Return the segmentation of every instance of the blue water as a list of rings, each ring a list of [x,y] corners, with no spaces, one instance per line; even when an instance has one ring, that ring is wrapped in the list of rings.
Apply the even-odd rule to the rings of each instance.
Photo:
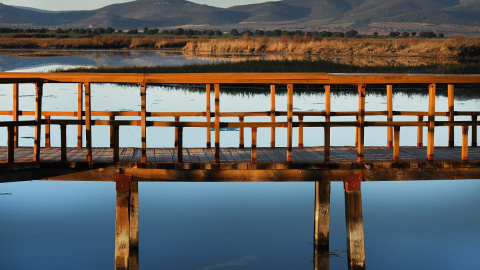
[[[139,183],[140,269],[313,269],[313,235],[314,183]],[[480,263],[480,196],[480,180],[458,180],[453,181],[379,182],[362,183],[366,269],[476,269]],[[113,182],[64,182],[32,181],[34,182],[0,183],[0,269],[110,269],[114,268],[116,190]],[[172,63],[173,59],[156,58],[150,54],[119,57],[99,54],[85,58],[36,58],[29,67],[28,62],[34,58],[5,57],[0,67],[4,70],[26,71],[47,69],[53,66],[106,65],[130,64],[144,61]],[[347,269],[344,197],[342,183],[333,182],[331,190],[330,255],[330,269]],[[150,87],[147,106],[151,110],[174,110],[165,100],[175,100],[174,104],[183,104],[188,112],[204,110],[203,95],[168,88]],[[138,89],[104,85],[100,86],[93,85],[93,106],[97,109],[138,110],[138,107],[109,107],[125,105],[110,103],[112,93],[122,100],[139,100]],[[233,96],[222,93],[221,111],[250,110],[269,110],[268,96],[256,95]],[[45,110],[69,110],[76,101],[76,93],[67,85],[61,84],[54,86],[45,85]],[[426,96],[419,95],[413,97],[397,93],[394,97],[394,110],[426,110]],[[306,110],[323,110],[324,95],[319,93],[306,96],[295,96],[294,106]],[[160,134],[172,140],[161,139],[147,142],[149,147],[173,146],[173,130],[150,130],[149,136]],[[188,147],[205,145],[205,132],[198,133],[187,128],[184,136]],[[11,86],[0,84],[0,104],[3,110],[11,110]],[[348,95],[334,93],[332,110],[351,110]],[[33,85],[21,85],[22,109],[31,109]],[[139,146],[139,131],[133,127],[121,141],[122,146]],[[342,130],[332,134],[332,145],[352,145],[353,141],[342,137],[349,132]],[[236,132],[222,132],[221,146],[235,146],[238,141]],[[456,109],[472,110],[478,107],[478,98],[456,101]],[[94,142],[95,146],[109,145],[107,129],[94,129],[94,134],[100,135]],[[308,131],[305,135],[305,145],[316,145],[323,141],[322,134]],[[366,145],[385,143],[385,133],[370,131]],[[367,99],[367,110],[377,109],[374,104],[381,104],[382,96],[369,95]],[[31,130],[25,128],[21,133],[20,145],[32,145]],[[259,145],[268,146],[269,132],[259,132]],[[438,131],[435,139],[441,146],[446,144],[446,136]],[[283,110],[285,95],[278,93],[277,109]],[[403,135],[401,145],[414,145],[416,140]],[[446,99],[439,98],[436,104],[440,111],[446,106]],[[75,129],[70,129],[69,144],[75,144]],[[6,130],[0,130],[0,144],[4,145]],[[278,132],[277,143],[282,144],[285,134]],[[175,63],[184,64],[186,60],[182,58]],[[456,131],[457,146],[461,137]]]

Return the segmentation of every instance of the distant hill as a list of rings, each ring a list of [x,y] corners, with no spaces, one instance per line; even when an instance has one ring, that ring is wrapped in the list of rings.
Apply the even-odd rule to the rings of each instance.
[[[229,29],[234,28],[243,29],[264,28],[338,30],[352,29],[383,32],[396,31],[439,31],[455,33],[467,33],[480,35],[480,0],[318,0],[289,0],[231,7],[226,9],[197,4],[183,0],[138,0],[130,2],[110,5],[93,11],[80,11],[54,12],[29,8],[17,7],[0,4],[0,23],[2,27],[58,27],[62,28],[113,27],[117,29],[150,28],[169,28],[176,27]]]

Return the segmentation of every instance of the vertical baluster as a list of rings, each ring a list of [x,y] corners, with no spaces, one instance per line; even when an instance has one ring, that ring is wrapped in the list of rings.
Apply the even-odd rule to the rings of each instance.
[[[429,101],[428,122],[428,131],[427,152],[427,158],[429,161],[433,161],[434,149],[434,141],[435,119],[435,105],[436,85],[434,84],[430,84],[429,89]]]
[[[45,125],[45,148],[50,148],[51,146],[51,128],[50,130],[51,125],[48,123],[50,120],[51,119],[50,116],[47,115],[44,117],[47,123]]]
[[[257,129],[256,127],[252,127],[251,130],[251,138],[252,142],[251,143],[251,163],[257,163]]]
[[[303,126],[301,126],[301,123],[303,123],[303,116],[298,116],[299,127],[298,128],[298,146],[299,148],[303,148]]]
[[[387,85],[387,121],[392,123],[393,119],[393,86],[391,85]],[[392,149],[393,145],[393,127],[388,125],[387,130],[387,147]]]
[[[18,122],[19,118],[19,84],[14,82],[13,87],[13,120],[14,122]],[[14,129],[13,147],[16,148],[18,147],[18,126],[15,126]]]
[[[357,158],[357,162],[363,162],[364,160],[364,138],[365,116],[365,104],[366,90],[366,86],[363,84],[358,86],[359,100],[359,108],[358,121],[359,125],[357,131],[358,129],[358,144],[357,151],[358,155]]]
[[[270,112],[270,118],[272,123],[275,123],[276,108],[275,99],[275,95],[276,87],[275,85],[271,85],[270,88],[271,101]],[[271,132],[270,147],[273,148],[275,147],[275,127],[271,127]]]
[[[43,84],[41,83],[37,83],[35,84],[36,96],[36,102],[35,117],[35,121],[37,122],[35,126],[34,143],[34,158],[33,156],[34,161],[40,161],[41,136],[41,132],[42,110],[42,104],[43,88]]]
[[[8,126],[7,129],[8,134],[7,151],[7,163],[13,163],[14,161],[14,157],[15,139],[15,126]]]
[[[329,85],[325,85],[325,122],[329,123],[330,121],[331,107],[331,86]],[[324,162],[330,162],[330,127],[328,126],[324,128]]]
[[[147,114],[146,107],[147,87],[145,83],[142,83],[140,88],[141,102],[141,137],[142,155],[142,159],[141,157],[142,162],[147,162],[147,148],[146,135],[147,137],[146,120]]]
[[[453,122],[454,122],[454,85],[449,83],[448,88],[448,121]],[[454,126],[448,126],[448,146],[450,147],[454,147]]]
[[[78,87],[77,108],[77,119],[81,121],[83,118],[83,83],[78,83]],[[83,125],[81,124],[79,124],[77,128],[77,148],[82,148]]]
[[[417,147],[423,147],[423,129],[424,125],[423,124],[419,126],[418,125],[417,132]],[[423,116],[419,115],[418,118],[418,122],[423,122]]]
[[[396,126],[395,128],[394,126],[394,133],[393,154],[393,162],[399,162],[399,152],[400,142],[399,144],[400,138],[400,126]]]
[[[220,88],[219,84],[215,84],[214,86],[215,90],[215,154],[214,159],[215,163],[219,163],[220,161]]]
[[[85,115],[86,145],[86,158],[87,162],[91,162],[92,160],[92,138],[91,111],[91,94],[90,83],[88,82],[84,84],[85,88]]]
[[[472,115],[472,119],[473,123],[472,128],[472,138],[471,147],[477,147],[477,133],[478,127],[476,123],[477,121],[477,115]]]
[[[67,142],[66,129],[67,125],[65,124],[61,124],[60,126],[61,144],[61,161],[67,161]]]
[[[467,126],[462,126],[462,155],[461,160],[464,161],[468,161],[468,131],[469,127]]]
[[[244,127],[240,127],[239,130],[239,148],[242,149],[244,148]],[[244,122],[244,118],[243,116],[239,116],[239,122],[242,123]]]
[[[209,150],[211,147],[211,86],[212,85],[208,84],[206,86],[206,110],[207,134],[206,141],[207,139],[206,146]]]
[[[178,138],[177,151],[177,163],[183,163],[183,127],[179,126],[181,127],[177,127],[178,132],[177,134]]]
[[[293,133],[293,84],[288,84],[287,87],[287,162],[292,162],[292,149],[293,143],[292,139]]]

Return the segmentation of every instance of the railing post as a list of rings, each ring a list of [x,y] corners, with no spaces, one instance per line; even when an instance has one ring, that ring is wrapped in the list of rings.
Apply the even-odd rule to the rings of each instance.
[[[51,125],[48,122],[51,119],[50,116],[46,116],[44,117],[47,122],[46,124],[45,125],[45,148],[50,148],[51,146],[51,134],[50,129]]]
[[[206,110],[207,134],[206,138],[207,142],[206,141],[206,146],[209,150],[211,147],[211,86],[212,85],[208,84],[206,86]]]
[[[436,88],[436,84],[430,84],[429,87],[429,101],[428,122],[428,131],[427,152],[427,157],[428,161],[433,161],[434,149],[434,141],[435,119],[435,104]]]
[[[462,155],[461,160],[464,161],[468,161],[468,131],[469,127],[467,126],[462,126]]]
[[[244,127],[239,127],[239,148],[242,149],[244,148]],[[239,116],[239,122],[242,123],[244,122],[244,118],[243,116]]]
[[[366,89],[366,85],[364,84],[360,84],[359,86],[358,84],[359,101],[359,105],[358,124],[359,122],[358,131],[358,146],[357,150],[358,154],[357,158],[357,162],[363,162],[364,160],[364,137],[365,115],[365,105]]]
[[[115,120],[115,116],[113,115],[109,117],[110,125],[110,148],[113,148],[114,146],[114,135],[113,137],[114,130],[113,132],[114,128],[114,124],[113,124]]]
[[[113,126],[112,134],[113,144],[112,149],[113,147],[113,162],[118,162],[119,160],[119,126],[115,124]]]
[[[455,113],[454,106],[454,85],[449,83],[448,88],[448,121],[453,122],[454,122],[454,111]],[[454,147],[454,126],[448,126],[448,146],[450,147]]]
[[[303,116],[298,116],[299,127],[298,128],[298,146],[299,148],[303,148],[303,126],[301,126],[301,123],[303,123]]]
[[[423,129],[424,125],[422,124],[423,125],[419,125],[417,129],[417,147],[423,147]],[[423,122],[423,116],[419,115],[418,118],[418,122]]]
[[[325,85],[325,122],[329,123],[330,121],[331,105],[331,86],[329,85]],[[330,126],[326,126],[324,129],[324,162],[330,162]]]
[[[215,152],[214,159],[215,163],[219,163],[220,161],[220,87],[219,83],[214,85],[215,91]]]
[[[115,243],[115,269],[128,269],[129,265],[130,241],[130,184],[132,180],[132,176],[119,174],[114,176],[116,183],[116,220]]]
[[[19,85],[18,83],[14,83],[13,86],[13,120],[14,122],[18,122],[19,118]],[[18,126],[15,126],[14,129],[13,147],[16,148],[18,147]]]
[[[330,208],[330,197],[331,185],[330,181],[315,181],[315,200],[314,213],[315,211],[314,220],[314,246],[316,253],[324,254],[328,255],[329,249]],[[328,270],[328,267],[324,268]]]
[[[387,85],[387,121],[392,123],[393,119],[393,86],[391,85]],[[388,125],[387,130],[387,147],[392,149],[393,145],[393,127]]]
[[[179,126],[181,127],[177,127],[178,132],[177,134],[178,138],[177,151],[177,163],[183,163],[183,127]]]
[[[251,163],[257,163],[257,129],[256,127],[252,127],[251,130],[251,138],[252,142],[251,143]]]
[[[87,162],[91,162],[92,160],[92,132],[91,127],[92,129],[91,122],[91,94],[90,83],[88,82],[84,84],[85,88],[85,115],[86,145],[86,158]]]
[[[175,129],[174,142],[174,148],[177,149],[178,149],[179,137],[179,132],[177,124],[174,129]],[[175,124],[179,123],[180,119],[180,117],[176,116],[174,117],[175,121]]]
[[[40,152],[41,144],[40,146],[41,138],[41,132],[42,110],[42,104],[43,88],[43,84],[41,83],[35,83],[36,97],[35,122],[36,121],[37,122],[35,127],[34,142],[34,158],[33,156],[34,161],[40,161]]]
[[[287,157],[287,162],[292,162],[292,149],[293,143],[292,139],[293,133],[293,84],[288,84],[287,87]]]
[[[271,103],[270,110],[270,114],[271,122],[274,123],[275,123],[276,110],[275,97],[276,86],[275,85],[271,85],[270,87]],[[275,147],[275,127],[271,127],[271,132],[270,147],[273,148]]]
[[[141,135],[142,155],[142,159],[141,157],[142,162],[146,162],[147,160],[147,145],[146,138],[147,134],[146,123],[147,112],[146,109],[146,105],[147,87],[145,83],[142,83],[140,88],[141,102]]]
[[[77,108],[77,119],[81,121],[83,118],[83,83],[78,83],[78,87]],[[82,148],[83,125],[81,124],[79,124],[77,128],[77,148]]]
[[[473,126],[472,124],[472,138],[471,147],[477,147],[477,133],[478,127],[476,121],[477,123],[477,117],[478,116],[474,115],[472,117]]]
[[[67,161],[67,142],[66,129],[67,125],[65,124],[61,124],[60,126],[61,144],[61,161]]]
[[[15,126],[8,126],[7,129],[8,134],[7,151],[7,163],[13,163],[14,161],[14,157],[15,139]]]
[[[393,154],[393,162],[399,162],[399,154],[400,142],[399,144],[400,138],[400,126],[395,126],[394,129],[394,133]]]

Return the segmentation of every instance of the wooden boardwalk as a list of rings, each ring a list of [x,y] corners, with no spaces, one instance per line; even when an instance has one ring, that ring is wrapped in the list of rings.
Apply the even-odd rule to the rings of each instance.
[[[324,147],[319,147],[293,148],[293,163],[323,163],[324,157]],[[199,148],[183,148],[183,163],[214,163],[215,149]],[[220,148],[220,162],[233,164],[244,163],[250,163],[251,148]],[[173,148],[149,148],[147,152],[147,163],[176,163],[177,150]],[[283,163],[286,159],[286,148],[257,148],[257,163]],[[353,147],[331,147],[331,163],[357,163],[357,149]],[[365,153],[364,162],[392,162],[393,149],[385,147],[365,147]],[[438,162],[461,162],[462,147],[435,147],[434,160]],[[400,147],[400,162],[426,162],[427,147]],[[141,163],[141,148],[129,148],[120,148],[119,163]],[[93,148],[93,162],[108,163],[113,163],[113,148]],[[55,147],[42,149],[40,162],[59,162],[61,150]],[[86,148],[67,148],[67,161],[72,162],[86,162]],[[20,147],[15,149],[15,160],[22,163],[32,161],[33,148],[27,147]],[[474,162],[480,161],[480,148],[469,148],[469,161]],[[4,163],[6,159],[7,147],[0,147],[0,162]]]

